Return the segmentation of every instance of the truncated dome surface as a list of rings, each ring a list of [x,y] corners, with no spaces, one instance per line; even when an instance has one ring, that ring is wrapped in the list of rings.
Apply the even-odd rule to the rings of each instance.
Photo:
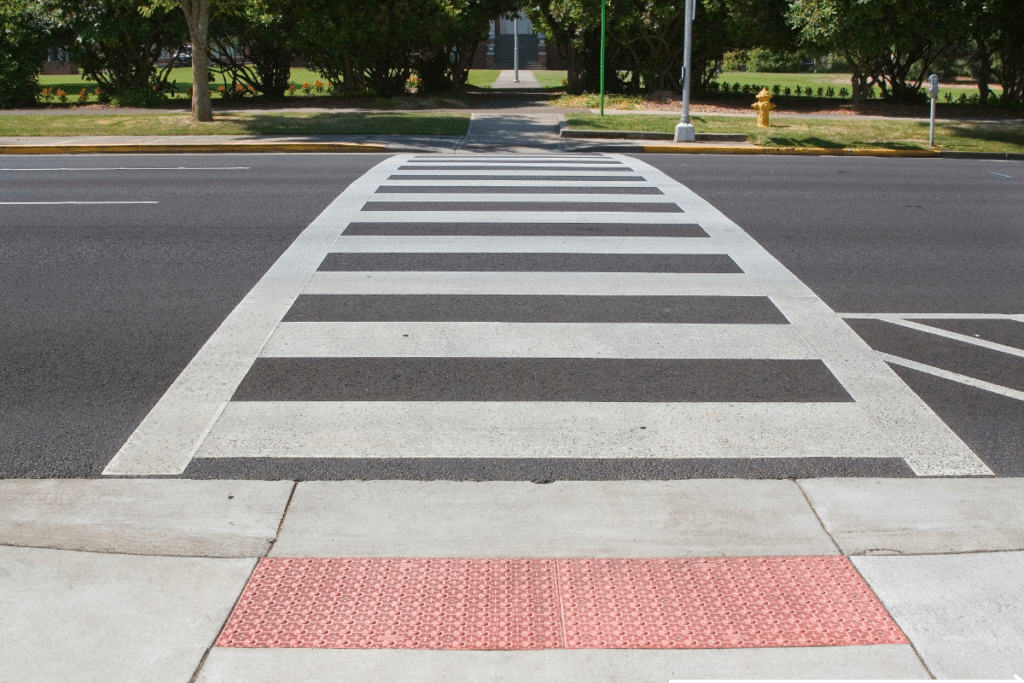
[[[359,648],[518,650],[564,648],[674,649],[897,644],[908,642],[846,557],[773,557],[763,558],[578,559],[271,558],[261,560],[216,644],[223,647]]]

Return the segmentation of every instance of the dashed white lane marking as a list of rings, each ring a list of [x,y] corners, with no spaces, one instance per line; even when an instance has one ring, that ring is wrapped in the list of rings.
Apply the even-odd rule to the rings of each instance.
[[[0,205],[114,205],[137,204],[158,204],[158,201],[25,201],[19,202],[0,202]]]
[[[0,172],[39,172],[62,171],[142,171],[165,170],[249,170],[250,167],[231,166],[223,167],[190,167],[179,166],[175,167],[62,167],[40,168],[0,168]]]
[[[408,174],[431,173],[414,167],[451,162],[433,157],[392,156],[351,185],[305,230],[211,338],[107,467],[106,475],[179,474],[196,457],[286,457],[309,456],[416,457],[429,454],[459,457],[539,455],[585,457],[618,453],[634,457],[902,457],[918,475],[991,475],[990,471],[841,319],[744,231],[696,194],[647,164],[621,155],[581,158],[548,157],[559,175],[609,173],[641,176],[664,193],[658,200],[678,204],[686,213],[645,213],[636,196],[611,195],[615,200],[636,204],[638,211],[583,212],[543,211],[360,211],[366,201],[382,201],[376,189],[394,176],[401,165]],[[272,335],[298,294],[412,293],[757,295],[769,297],[791,323],[803,346],[825,363],[857,403],[687,404],[570,403],[292,402],[229,402],[255,358],[278,343]],[[743,274],[614,273],[316,272],[326,253],[373,243],[337,239],[352,220],[363,222],[438,222],[659,223],[700,224],[710,238],[679,240],[675,248],[692,254],[711,245],[737,262]],[[524,240],[517,251],[559,244],[590,254],[633,245],[632,253],[656,253],[667,244],[649,239],[593,238],[586,240]],[[498,166],[544,166],[498,157],[489,160],[460,156],[461,166],[433,173],[450,176],[468,165],[489,166],[470,174],[510,174]],[[413,247],[433,252],[447,251],[450,241],[397,236],[388,238],[388,251],[397,252]],[[555,174],[551,167],[512,170],[527,179]],[[637,427],[658,418],[660,427],[637,437]],[[222,406],[224,412],[203,441],[201,435]],[[447,201],[464,201],[466,195],[447,195]],[[613,171],[599,160],[620,162]],[[523,201],[536,202],[539,195],[523,195]],[[592,194],[580,199],[594,204]]]
[[[876,352],[883,359],[893,364],[898,365],[924,373],[1012,398],[1024,401],[1024,392],[985,381],[925,364],[895,356],[882,352]]]

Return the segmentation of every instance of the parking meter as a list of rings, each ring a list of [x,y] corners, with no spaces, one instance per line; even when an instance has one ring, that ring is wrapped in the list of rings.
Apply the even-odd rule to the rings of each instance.
[[[937,98],[939,91],[939,76],[936,74],[932,74],[929,78],[929,86],[928,91],[929,97],[933,99]]]

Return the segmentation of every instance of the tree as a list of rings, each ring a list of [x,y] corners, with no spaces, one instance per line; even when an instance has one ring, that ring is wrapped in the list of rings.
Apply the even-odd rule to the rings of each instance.
[[[639,91],[642,83],[648,92],[677,89],[682,61],[684,3],[674,0],[607,0],[606,92]],[[597,90],[600,86],[599,70],[600,56],[600,0],[549,0],[528,12],[534,21],[568,59],[568,89],[575,92]],[[745,9],[744,3],[754,0],[698,0],[693,32],[692,66],[697,90],[707,86],[715,76],[717,64],[725,52],[737,45],[736,13]],[[620,81],[617,76],[620,70],[632,74],[627,81]]]
[[[170,69],[169,65],[162,70],[157,67],[157,61],[172,48],[180,46],[184,38],[185,26],[178,16],[164,9],[141,13],[137,4],[127,0],[49,0],[45,3],[52,12],[59,13],[64,45],[71,57],[82,69],[86,77],[99,83],[105,97],[121,95],[133,103],[143,105],[162,99]]]
[[[36,3],[25,0],[0,0],[0,109],[36,105],[38,91],[38,77],[55,29],[56,17],[42,8]]]
[[[236,84],[251,88],[273,99],[282,98],[290,83],[291,65],[296,55],[295,40],[296,29],[301,14],[301,3],[278,0],[246,0],[211,18],[212,65],[230,76],[231,82],[228,92],[233,92]]]
[[[942,52],[963,39],[964,29],[961,4],[935,0],[793,0],[788,15],[789,22],[798,30],[803,45],[842,53],[853,73],[851,81],[854,103],[866,99],[874,86],[879,86],[885,98],[897,100],[911,98],[917,95],[929,67]]]
[[[1024,101],[1024,5],[1015,0],[969,0],[966,10],[971,26],[971,35],[977,49],[975,54],[979,61],[977,76],[980,104],[986,104],[989,99],[989,79],[994,76],[1003,89],[1001,101],[1007,104],[1015,104]]]

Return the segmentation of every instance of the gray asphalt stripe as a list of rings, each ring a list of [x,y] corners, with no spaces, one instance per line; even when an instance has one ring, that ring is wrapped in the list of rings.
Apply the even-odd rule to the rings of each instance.
[[[645,195],[664,195],[660,189],[652,187],[609,187],[551,186],[440,186],[403,186],[382,186],[377,189],[376,194],[410,194],[415,193],[430,194],[485,194],[489,193],[500,194],[584,194]]]
[[[353,222],[342,232],[342,237],[363,236],[585,236],[589,237],[602,236],[707,238],[707,234],[698,224],[649,224],[615,223],[459,223],[444,222],[424,223],[389,222]]]
[[[724,254],[574,254],[514,253],[510,254],[468,253],[329,253],[319,267],[319,271],[399,272],[416,271],[438,272],[451,271],[480,272],[569,272],[712,273],[734,274],[742,272],[731,258]]]
[[[894,356],[1017,390],[1024,390],[1024,359],[997,351],[891,324],[882,320],[852,319],[847,322],[873,349]]]
[[[231,398],[235,401],[437,401],[716,402],[839,402],[852,400],[824,364],[816,360],[750,360],[519,358],[259,358]]]
[[[599,212],[648,213],[683,213],[682,209],[674,203],[607,202],[601,201],[576,202],[560,200],[556,202],[530,201],[430,201],[368,201],[362,206],[362,211],[416,212],[472,212],[476,211],[506,213],[541,212],[574,213]]]
[[[787,324],[786,319],[767,297],[737,296],[609,296],[409,295],[301,295],[284,318],[284,322],[445,322],[601,323],[734,324]]]
[[[191,462],[182,477],[188,479],[221,479],[237,477],[241,472],[271,480],[451,480],[455,471],[459,479],[467,481],[583,481],[664,480],[737,478],[756,479],[807,479],[818,477],[908,478],[916,476],[901,458],[815,457],[793,458],[699,458],[685,459],[651,458],[379,458],[348,457],[316,458],[210,458],[198,457]]]

